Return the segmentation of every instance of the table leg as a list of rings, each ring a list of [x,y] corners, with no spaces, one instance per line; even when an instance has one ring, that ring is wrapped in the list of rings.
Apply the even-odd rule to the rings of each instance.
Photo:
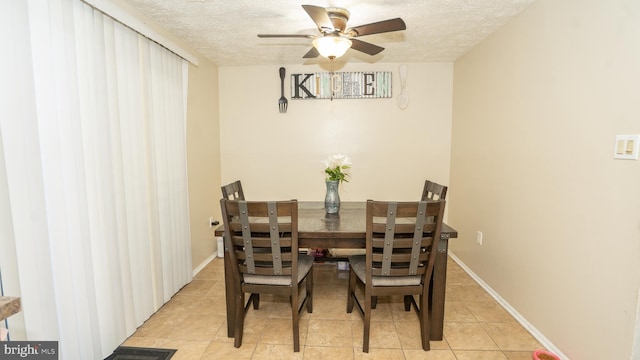
[[[438,245],[436,259],[433,272],[431,295],[431,340],[437,341],[441,341],[443,338],[444,311],[445,303],[446,279],[448,239],[441,239]]]
[[[232,273],[231,262],[229,258],[228,251],[226,247],[226,242],[225,240],[224,263],[226,303],[227,325],[228,333],[228,337],[234,337],[235,329],[234,324],[235,317],[234,296],[235,293],[234,288],[235,283],[232,278],[233,277]]]

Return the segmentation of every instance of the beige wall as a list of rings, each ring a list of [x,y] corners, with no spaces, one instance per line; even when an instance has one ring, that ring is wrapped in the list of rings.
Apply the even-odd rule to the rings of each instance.
[[[460,231],[460,238],[450,242],[453,252],[457,256],[571,359],[630,359],[640,280],[640,161],[613,160],[615,134],[640,134],[640,2],[636,0],[539,0],[515,19],[455,63],[454,77],[451,182],[449,222]],[[484,232],[484,243],[480,246],[475,242],[477,230]]]
[[[220,181],[220,165],[218,95],[218,68],[206,59],[199,57],[199,66],[189,65],[189,77],[187,127],[187,160],[188,164],[190,227],[192,247],[192,265],[196,270],[217,250],[217,244],[212,229],[209,225],[209,219],[212,215],[217,221],[221,220],[219,203]]]
[[[350,156],[353,163],[351,182],[339,186],[342,201],[374,199],[416,200],[420,195],[426,177],[448,185],[449,176],[451,116],[452,63],[440,64],[408,64],[408,78],[406,87],[410,100],[408,108],[400,111],[395,99],[292,100],[288,83],[285,87],[285,94],[289,101],[287,114],[278,113],[280,86],[277,66],[220,67],[220,109],[222,176],[223,184],[240,178],[247,198],[254,199],[274,198],[324,201],[325,192],[323,159],[336,151]],[[394,97],[399,91],[398,64],[350,64],[335,71],[392,71]],[[292,73],[328,71],[314,65],[285,65],[288,81]]]

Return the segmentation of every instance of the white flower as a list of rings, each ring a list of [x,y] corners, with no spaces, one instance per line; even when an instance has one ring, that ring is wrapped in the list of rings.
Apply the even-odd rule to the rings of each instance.
[[[327,176],[326,180],[337,181],[343,181],[348,182],[347,177],[350,174],[346,174],[343,170],[349,169],[352,165],[350,160],[348,156],[341,154],[337,153],[330,156],[326,159],[323,162],[325,166],[325,172]]]

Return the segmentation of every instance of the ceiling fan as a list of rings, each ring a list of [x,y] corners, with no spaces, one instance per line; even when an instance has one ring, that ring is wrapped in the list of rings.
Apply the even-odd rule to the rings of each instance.
[[[401,18],[396,18],[368,24],[347,28],[350,13],[347,9],[332,7],[325,8],[312,5],[301,5],[317,26],[320,33],[319,35],[291,34],[258,34],[257,36],[261,38],[305,38],[312,39],[313,47],[302,58],[314,58],[321,55],[332,60],[343,55],[350,48],[371,55],[375,55],[384,50],[384,48],[358,39],[357,38],[362,36],[397,31],[406,29],[406,25]]]

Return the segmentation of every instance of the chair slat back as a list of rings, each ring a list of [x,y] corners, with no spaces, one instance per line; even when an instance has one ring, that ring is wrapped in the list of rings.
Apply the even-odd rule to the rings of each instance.
[[[425,182],[421,199],[422,201],[433,200],[441,200],[439,199],[445,200],[448,187],[425,179]]]
[[[369,200],[367,204],[366,227],[367,277],[376,276],[401,276],[424,275],[430,276],[435,258],[437,245],[440,235],[445,204],[445,200],[412,202],[386,202]]]
[[[279,275],[295,276],[292,283],[295,285],[298,254],[298,204],[296,200],[286,201],[250,201],[221,199],[221,208],[223,212],[226,245],[229,250],[229,258],[234,267],[238,281],[241,281],[243,274],[280,276]]]
[[[231,200],[245,200],[245,197],[240,180],[236,181],[221,187],[223,198]]]

